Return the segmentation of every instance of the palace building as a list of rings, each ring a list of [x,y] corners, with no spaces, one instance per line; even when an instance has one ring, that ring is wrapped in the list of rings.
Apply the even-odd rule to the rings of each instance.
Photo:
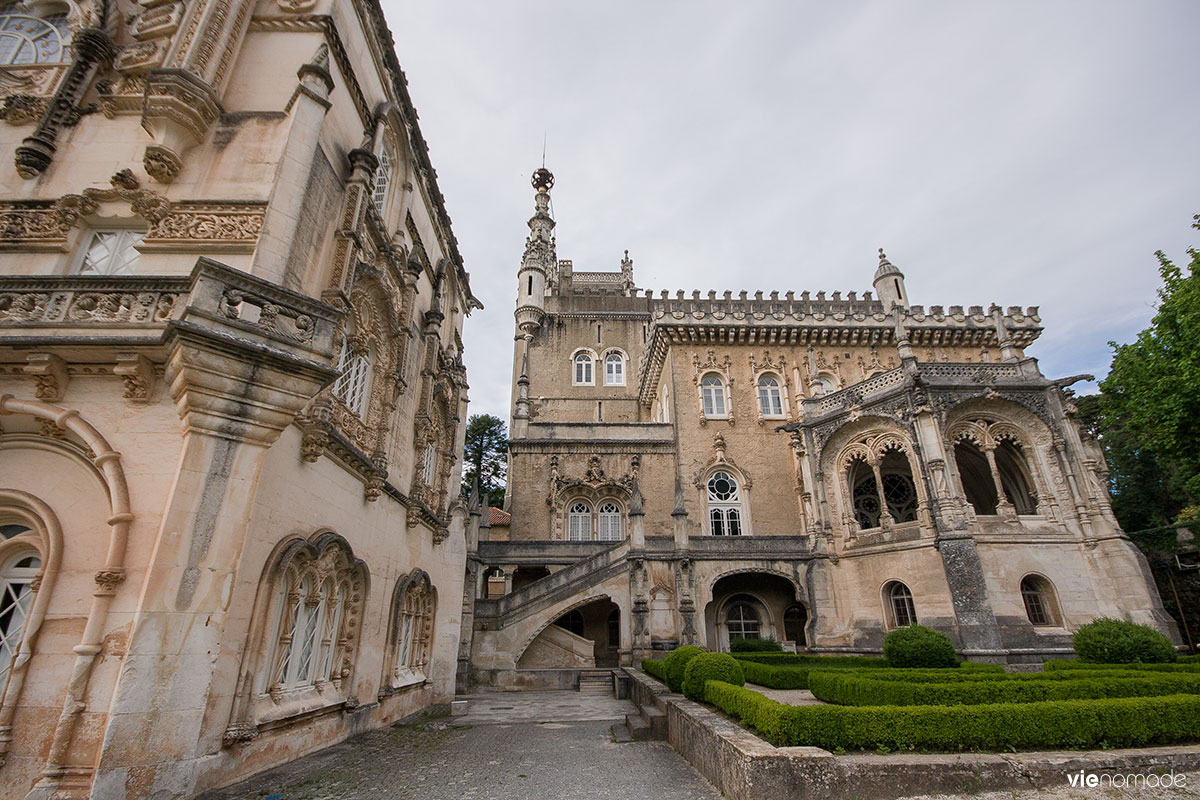
[[[1070,653],[1072,630],[1100,615],[1129,619],[1172,632],[1143,558],[1118,527],[1108,502],[1105,461],[1096,443],[1080,435],[1068,386],[1082,377],[1047,379],[1026,351],[1042,331],[1037,308],[914,305],[901,272],[881,251],[870,292],[641,291],[627,252],[617,271],[584,271],[558,258],[549,198],[554,176],[542,168],[534,174],[535,210],[518,276],[506,525],[483,530],[473,554],[474,621],[463,636],[462,671],[476,684],[504,688],[569,685],[578,671],[629,663],[685,643],[726,650],[731,637],[773,637],[791,647],[826,653],[878,653],[888,630],[917,621],[949,634],[963,657],[1007,663],[1033,662]]]
[[[378,0],[28,0],[0,3],[0,141],[9,159],[0,179],[0,798],[126,798],[187,797],[453,699],[462,604],[467,510],[458,498],[467,395],[461,334],[465,315],[477,307]]]

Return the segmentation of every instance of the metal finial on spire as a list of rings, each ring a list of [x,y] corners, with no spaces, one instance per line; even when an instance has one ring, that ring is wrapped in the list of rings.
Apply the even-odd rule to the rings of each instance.
[[[547,192],[554,186],[554,177],[552,173],[543,166],[535,171],[532,176],[531,183],[538,192]]]
[[[884,251],[883,248],[879,248],[879,263],[877,271],[875,275],[875,280],[887,275],[902,275],[901,271],[893,264],[889,260]]]

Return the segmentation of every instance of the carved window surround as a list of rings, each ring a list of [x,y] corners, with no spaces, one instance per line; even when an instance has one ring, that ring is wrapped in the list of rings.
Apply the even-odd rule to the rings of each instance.
[[[65,252],[69,246],[69,235],[82,224],[83,218],[98,211],[102,202],[127,202],[132,213],[147,220],[149,228],[139,250],[144,253],[204,250],[226,252],[251,253],[257,244],[264,220],[266,204],[261,202],[223,203],[172,201],[148,190],[115,188],[111,189],[85,189],[81,194],[65,196],[54,201],[16,201],[0,202],[0,251],[40,251]]]

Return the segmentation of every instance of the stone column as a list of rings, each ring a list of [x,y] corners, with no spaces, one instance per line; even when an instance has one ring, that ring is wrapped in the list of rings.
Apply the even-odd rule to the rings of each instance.
[[[202,258],[193,275],[193,285],[183,317],[167,329],[169,354],[164,377],[185,427],[175,480],[166,503],[142,596],[110,706],[92,797],[126,797],[126,781],[136,775],[140,796],[190,795],[198,762],[207,754],[201,734],[206,707],[232,701],[234,687],[213,684],[214,656],[227,647],[223,638],[234,586],[255,505],[260,473],[269,448],[309,400],[337,374],[329,365],[336,310]],[[38,784],[33,797],[57,797],[52,786]],[[247,306],[258,306],[259,314],[248,313]]]

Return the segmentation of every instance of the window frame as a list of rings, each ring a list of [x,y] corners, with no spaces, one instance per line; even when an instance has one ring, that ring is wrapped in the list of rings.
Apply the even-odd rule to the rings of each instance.
[[[621,351],[610,351],[604,355],[604,386],[626,386],[626,357]],[[614,378],[613,374],[614,370],[610,369],[613,364],[617,365],[616,374]]]
[[[703,374],[699,381],[701,408],[703,419],[729,419],[731,406],[727,379],[719,373],[710,371]],[[720,410],[716,409],[718,399],[720,403]],[[710,406],[710,397],[712,401]]]
[[[72,274],[87,277],[116,277],[136,275],[142,253],[139,249],[149,231],[133,226],[119,227],[87,228],[80,239],[81,245],[72,265]],[[122,245],[121,252],[132,250],[132,257],[125,260],[122,271],[112,271],[111,268],[105,271],[84,271],[87,266],[90,253],[100,236],[128,237],[132,240]]]
[[[623,512],[621,506],[615,500],[606,499],[598,503],[596,509],[596,540],[608,542],[622,541],[624,537]],[[610,530],[606,532],[606,517]],[[611,529],[615,523],[615,531]]]
[[[755,383],[759,414],[762,419],[781,419],[786,418],[788,409],[784,384],[781,376],[772,372],[765,372],[757,376]],[[764,386],[764,381],[772,381],[773,385]],[[774,403],[773,407],[768,407],[772,399]]]
[[[748,515],[745,510],[744,487],[745,481],[728,468],[720,468],[712,471],[704,481],[702,488],[705,502],[708,536],[743,536],[750,535]],[[712,484],[722,475],[734,485],[731,498],[720,498]],[[737,532],[730,532],[735,526]]]
[[[0,630],[0,688],[4,687],[19,651],[26,632],[25,628],[39,589],[37,582],[45,564],[44,554],[33,543],[37,534],[28,526],[20,525],[24,530],[0,541],[24,537],[21,542],[11,547],[6,547],[0,566],[0,613],[5,614],[0,619],[8,628]],[[30,566],[19,566],[20,562],[35,558],[37,564]],[[19,619],[14,626],[13,621],[17,616],[19,611]],[[34,538],[26,535],[34,533]]]
[[[582,499],[571,500],[567,507],[567,541],[592,541],[593,537],[592,520],[592,508],[590,503]],[[577,529],[581,526],[585,527],[581,535],[577,535]]]
[[[365,419],[368,413],[371,384],[373,377],[373,362],[369,347],[364,348],[365,352],[356,351],[351,342],[350,337],[345,337],[339,354],[338,375],[332,385],[332,393],[353,413],[361,419]]]
[[[910,588],[904,583],[898,580],[892,580],[884,585],[884,598],[887,610],[888,631],[915,624],[919,622],[915,607],[915,600]]]
[[[596,371],[595,367],[597,359],[593,352],[584,348],[573,353],[571,358],[572,386],[596,386],[595,375]]]
[[[68,22],[68,15],[61,11],[45,16],[40,16],[34,13],[15,13],[10,10],[0,10],[0,38],[11,38],[23,40],[22,44],[13,51],[13,56],[19,55],[26,45],[32,46],[35,58],[31,61],[0,61],[0,67],[9,68],[19,68],[43,66],[61,66],[70,62],[70,45],[73,38]],[[28,19],[46,28],[31,38],[21,33],[7,29],[6,22],[17,19]],[[37,42],[45,38],[47,34],[53,34],[58,46],[57,60],[51,61],[38,58]]]

